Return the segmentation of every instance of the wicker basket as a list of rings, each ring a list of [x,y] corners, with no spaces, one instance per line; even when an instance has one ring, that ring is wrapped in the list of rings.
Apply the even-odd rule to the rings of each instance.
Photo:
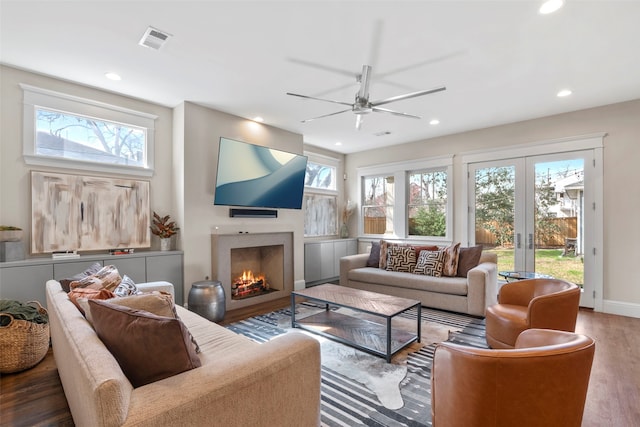
[[[39,324],[24,320],[15,320],[12,315],[7,313],[0,313],[0,316],[8,316],[11,320],[7,326],[0,326],[0,373],[4,374],[18,372],[33,367],[45,357],[48,351],[49,345],[49,324]],[[27,304],[35,303],[38,307],[38,311],[43,314],[47,313],[46,309],[37,301],[32,301]]]

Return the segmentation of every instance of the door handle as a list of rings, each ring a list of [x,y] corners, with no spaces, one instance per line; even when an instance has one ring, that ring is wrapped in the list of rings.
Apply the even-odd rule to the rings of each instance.
[[[533,233],[529,233],[528,236],[528,249],[532,249],[534,248],[533,237]]]
[[[516,245],[517,249],[520,249],[521,247],[521,233],[517,233],[516,236]]]

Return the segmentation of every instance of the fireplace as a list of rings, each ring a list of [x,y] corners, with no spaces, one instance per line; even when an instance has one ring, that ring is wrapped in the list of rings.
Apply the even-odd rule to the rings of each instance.
[[[226,299],[226,309],[230,310],[289,296],[293,288],[293,233],[289,232],[273,233],[212,234],[212,277],[222,283]]]
[[[279,290],[283,290],[284,272],[283,265],[284,245],[270,245],[253,247],[233,248],[230,255],[231,271],[230,283],[232,300],[239,300],[267,294]]]

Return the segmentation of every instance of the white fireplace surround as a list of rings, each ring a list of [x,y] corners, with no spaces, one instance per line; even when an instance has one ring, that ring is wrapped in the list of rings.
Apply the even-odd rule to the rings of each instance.
[[[211,234],[212,278],[221,282],[225,293],[227,310],[232,310],[289,296],[294,289],[293,270],[293,232],[277,232],[273,233],[251,233]],[[237,300],[231,299],[231,282],[234,271],[232,271],[232,249],[269,247],[282,245],[282,284],[277,286],[275,291],[270,293]]]

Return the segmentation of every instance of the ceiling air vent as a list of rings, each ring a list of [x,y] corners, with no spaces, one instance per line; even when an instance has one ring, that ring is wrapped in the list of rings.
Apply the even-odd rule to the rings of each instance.
[[[149,27],[144,34],[139,42],[140,45],[156,50],[159,50],[172,35],[152,27]]]

